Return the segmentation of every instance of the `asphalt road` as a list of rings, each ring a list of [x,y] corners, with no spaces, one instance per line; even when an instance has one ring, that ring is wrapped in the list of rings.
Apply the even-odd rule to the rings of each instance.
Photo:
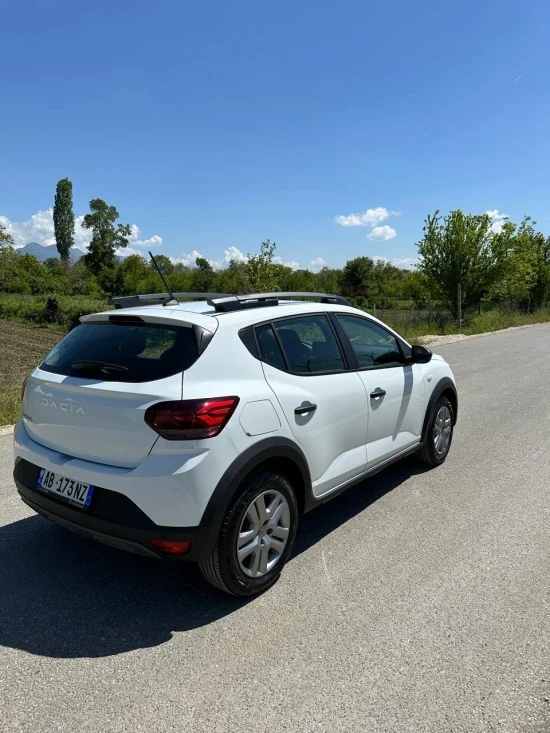
[[[295,553],[277,586],[248,604],[226,598],[197,583],[191,571],[94,545],[32,514],[18,499],[11,478],[11,437],[0,438],[0,731],[134,732],[306,731],[548,733],[550,723],[550,324],[449,345],[438,349],[451,362],[459,384],[461,406],[453,448],[444,467],[424,472],[411,460],[389,469],[303,518]]]

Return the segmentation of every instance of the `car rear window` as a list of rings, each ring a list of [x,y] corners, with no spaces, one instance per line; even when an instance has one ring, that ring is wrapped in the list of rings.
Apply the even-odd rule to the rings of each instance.
[[[190,367],[199,357],[195,331],[188,327],[174,327],[158,324],[126,324],[103,322],[81,324],[67,335],[48,355],[40,366],[42,370],[68,376],[122,382],[144,382],[162,379],[184,371]]]

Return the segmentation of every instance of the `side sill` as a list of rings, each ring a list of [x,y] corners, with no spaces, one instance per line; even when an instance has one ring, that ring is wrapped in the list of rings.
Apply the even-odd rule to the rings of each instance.
[[[422,443],[420,440],[419,442],[408,448],[372,467],[364,472],[344,483],[317,497],[312,494],[310,500],[305,509],[305,513],[335,497],[354,485],[375,474],[383,470],[387,467],[407,456],[416,452],[421,447]]]

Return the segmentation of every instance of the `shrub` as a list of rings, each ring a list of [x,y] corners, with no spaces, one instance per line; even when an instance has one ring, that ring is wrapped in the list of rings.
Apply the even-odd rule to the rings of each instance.
[[[0,318],[13,321],[53,326],[68,331],[78,325],[80,317],[86,314],[105,310],[109,308],[107,300],[103,298],[99,299],[82,296],[40,296],[0,294]]]

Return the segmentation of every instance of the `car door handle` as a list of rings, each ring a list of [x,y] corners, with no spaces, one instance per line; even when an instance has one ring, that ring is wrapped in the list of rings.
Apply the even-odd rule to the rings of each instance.
[[[378,389],[370,393],[370,397],[376,399],[374,398],[382,397],[386,395],[386,391],[381,389]]]
[[[302,415],[311,412],[315,411],[317,409],[317,405],[310,403],[304,403],[293,410],[296,415]]]

